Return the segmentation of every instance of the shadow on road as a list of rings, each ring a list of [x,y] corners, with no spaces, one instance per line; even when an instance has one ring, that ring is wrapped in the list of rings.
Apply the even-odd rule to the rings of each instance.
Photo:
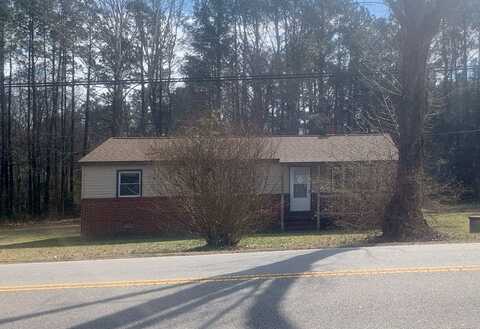
[[[194,311],[208,304],[208,313],[201,318],[205,322],[196,324],[197,328],[211,328],[228,313],[234,311],[242,304],[248,302],[249,307],[246,317],[246,326],[253,328],[261,328],[270,327],[291,329],[296,327],[282,312],[281,305],[285,296],[294,283],[296,278],[285,279],[211,282],[207,283],[178,285],[140,291],[108,298],[15,317],[0,319],[0,325],[50,315],[58,316],[64,312],[110,303],[125,302],[130,298],[141,297],[147,301],[126,308],[111,314],[101,316],[97,318],[72,327],[76,329],[105,328],[121,328],[140,329],[160,324],[164,321],[174,319],[180,316],[191,316]],[[293,257],[266,265],[252,268],[248,270],[231,273],[222,276],[237,276],[257,274],[296,273],[311,271],[312,264],[321,260],[352,249],[332,249],[315,251]],[[162,297],[151,295],[156,293],[168,293]],[[82,311],[88,313],[88,308]]]

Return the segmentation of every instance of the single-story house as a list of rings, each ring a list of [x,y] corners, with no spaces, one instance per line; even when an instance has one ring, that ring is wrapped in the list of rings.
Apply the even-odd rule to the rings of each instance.
[[[386,179],[393,176],[391,170],[398,160],[398,151],[389,135],[380,134],[348,135],[270,137],[277,146],[271,161],[269,179],[273,181],[272,195],[279,199],[278,227],[282,229],[294,229],[307,226],[320,229],[322,214],[333,213],[346,213],[348,200],[339,202],[336,196],[353,191],[357,191],[355,195],[361,196],[377,194],[384,195],[382,188]],[[162,195],[156,185],[161,184],[154,177],[155,165],[152,156],[152,148],[157,148],[169,138],[110,138],[80,160],[82,176],[81,201],[81,233],[86,236],[110,236],[127,232],[137,234],[158,234],[162,226],[157,223],[170,220],[152,210],[161,208],[168,196]],[[350,206],[369,208],[371,201],[350,200]],[[380,172],[385,169],[390,171],[387,177]]]

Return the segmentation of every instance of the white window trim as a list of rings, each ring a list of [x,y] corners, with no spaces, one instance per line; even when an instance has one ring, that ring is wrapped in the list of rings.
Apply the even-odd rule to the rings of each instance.
[[[118,170],[117,173],[117,198],[138,198],[142,197],[143,193],[142,194],[143,184],[143,174],[142,170],[138,169],[140,170]],[[122,174],[126,174],[127,173],[131,174],[135,173],[139,175],[139,194],[137,195],[121,195],[121,191],[120,187],[121,183],[121,178]]]

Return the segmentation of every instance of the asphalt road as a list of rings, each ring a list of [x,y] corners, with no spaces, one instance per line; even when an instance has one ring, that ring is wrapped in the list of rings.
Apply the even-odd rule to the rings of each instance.
[[[68,262],[0,265],[0,328],[282,328],[480,328],[480,244],[389,246],[365,248],[251,253]]]

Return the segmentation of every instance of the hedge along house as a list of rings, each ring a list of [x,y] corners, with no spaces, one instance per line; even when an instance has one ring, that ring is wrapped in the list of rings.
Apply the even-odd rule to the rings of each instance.
[[[387,135],[370,135],[270,137],[275,147],[269,168],[268,179],[272,196],[278,200],[278,227],[283,230],[294,229],[321,229],[323,218],[340,218],[377,213],[373,200],[386,196],[395,165],[398,159],[398,152],[391,138]],[[168,225],[159,225],[167,222],[174,227],[168,211],[157,211],[163,207],[167,208],[171,197],[160,192],[158,180],[155,173],[156,164],[152,157],[152,150],[160,150],[162,143],[168,142],[169,138],[110,138],[80,160],[82,171],[81,210],[81,233],[86,236],[111,236],[124,233],[139,234],[154,234],[163,233]]]

